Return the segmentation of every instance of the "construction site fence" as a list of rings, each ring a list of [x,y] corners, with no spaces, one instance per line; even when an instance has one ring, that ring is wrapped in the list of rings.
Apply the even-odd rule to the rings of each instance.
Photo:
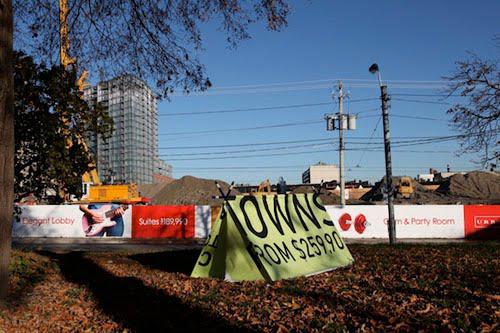
[[[123,238],[146,239],[162,238],[185,239],[206,239],[222,207],[193,205],[179,206],[127,206],[122,215],[111,218],[111,222],[96,235],[89,236],[89,219],[79,205],[35,205],[33,206],[16,206],[12,234],[14,238],[28,237],[85,238]],[[500,205],[395,205],[396,237],[402,239],[406,238],[477,239],[489,239],[500,240]],[[345,207],[333,206],[324,206],[342,237],[347,238],[388,238],[388,208],[383,205],[350,205]],[[110,205],[90,205],[85,207],[100,214],[113,211],[120,206]]]

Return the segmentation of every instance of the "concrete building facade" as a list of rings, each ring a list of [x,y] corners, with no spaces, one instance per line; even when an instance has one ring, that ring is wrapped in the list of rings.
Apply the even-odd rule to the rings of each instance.
[[[153,175],[159,172],[160,166],[165,174],[171,173],[171,166],[158,158],[158,125],[157,102],[155,95],[145,82],[131,75],[122,75],[108,81],[99,82],[96,86],[85,88],[84,97],[90,105],[95,106],[98,102],[107,109],[114,122],[114,131],[111,137],[105,141],[96,136],[89,138],[89,147],[94,154],[101,181],[108,181],[112,179],[118,182],[131,182],[139,184],[148,184],[153,183]]]
[[[305,184],[318,184],[322,181],[326,182],[333,181],[339,182],[339,167],[333,164],[328,164],[321,162],[310,166],[307,170],[302,173],[302,182]]]

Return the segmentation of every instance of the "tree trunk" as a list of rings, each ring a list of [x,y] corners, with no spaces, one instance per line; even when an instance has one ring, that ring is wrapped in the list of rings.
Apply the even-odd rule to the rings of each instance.
[[[0,299],[6,296],[9,279],[9,269],[8,271],[11,247],[11,237],[13,216],[14,178],[14,113],[13,104],[14,100],[13,81],[13,52],[12,48],[13,38],[13,23],[12,0],[0,0]]]

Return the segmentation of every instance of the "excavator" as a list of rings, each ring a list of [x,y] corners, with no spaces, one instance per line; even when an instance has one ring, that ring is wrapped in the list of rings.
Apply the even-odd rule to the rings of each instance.
[[[151,200],[148,198],[140,197],[136,184],[114,184],[106,185],[101,183],[97,170],[97,166],[93,164],[90,171],[86,173],[82,176],[82,183],[83,195],[79,203],[102,203],[117,202],[131,204],[146,204]],[[76,66],[76,58],[71,57],[69,52],[70,48],[69,30],[67,21],[69,12],[68,4],[68,0],[59,0],[60,46],[60,63],[66,69],[71,66]],[[84,70],[81,74],[77,81],[77,85],[82,92],[88,85],[86,81],[88,77],[88,71]],[[86,154],[91,154],[87,144],[84,138],[77,138],[84,147]],[[68,195],[61,192],[63,198],[68,199]],[[67,145],[71,145],[70,141]]]
[[[258,189],[256,192],[250,193],[253,195],[271,195],[272,193],[272,186],[268,178],[266,180],[261,182],[258,187]]]
[[[396,198],[400,198],[409,199],[413,197],[414,189],[412,184],[412,180],[411,178],[407,176],[403,176],[400,180],[399,184],[396,185],[395,190],[396,188],[395,195]]]

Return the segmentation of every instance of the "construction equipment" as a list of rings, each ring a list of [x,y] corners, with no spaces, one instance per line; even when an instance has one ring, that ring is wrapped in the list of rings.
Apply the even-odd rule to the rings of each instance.
[[[121,184],[103,185],[100,180],[95,163],[92,163],[90,171],[85,173],[82,177],[82,185],[83,195],[80,202],[85,203],[91,203],[118,202],[134,204],[146,204],[150,202],[149,198],[140,197],[136,184]],[[66,69],[71,66],[76,66],[76,58],[71,57],[69,52],[70,46],[69,32],[67,19],[69,13],[68,0],[59,0],[60,38],[60,63]],[[84,70],[78,79],[77,85],[82,92],[88,84],[86,81],[88,76],[88,71]],[[78,137],[78,141],[82,144],[86,153],[90,155],[90,151],[84,138]],[[62,197],[68,200],[67,196],[63,193]],[[68,141],[68,146],[72,146],[72,142]],[[63,114],[66,123],[66,118]]]
[[[268,195],[272,194],[272,187],[270,182],[269,179],[265,179],[267,180],[261,182],[258,187],[257,191],[252,193],[254,195]]]
[[[414,189],[412,183],[412,179],[409,177],[404,176],[406,177],[401,177],[400,180],[399,184],[396,186],[396,190],[395,194],[396,198],[401,198],[410,199],[413,195]]]

